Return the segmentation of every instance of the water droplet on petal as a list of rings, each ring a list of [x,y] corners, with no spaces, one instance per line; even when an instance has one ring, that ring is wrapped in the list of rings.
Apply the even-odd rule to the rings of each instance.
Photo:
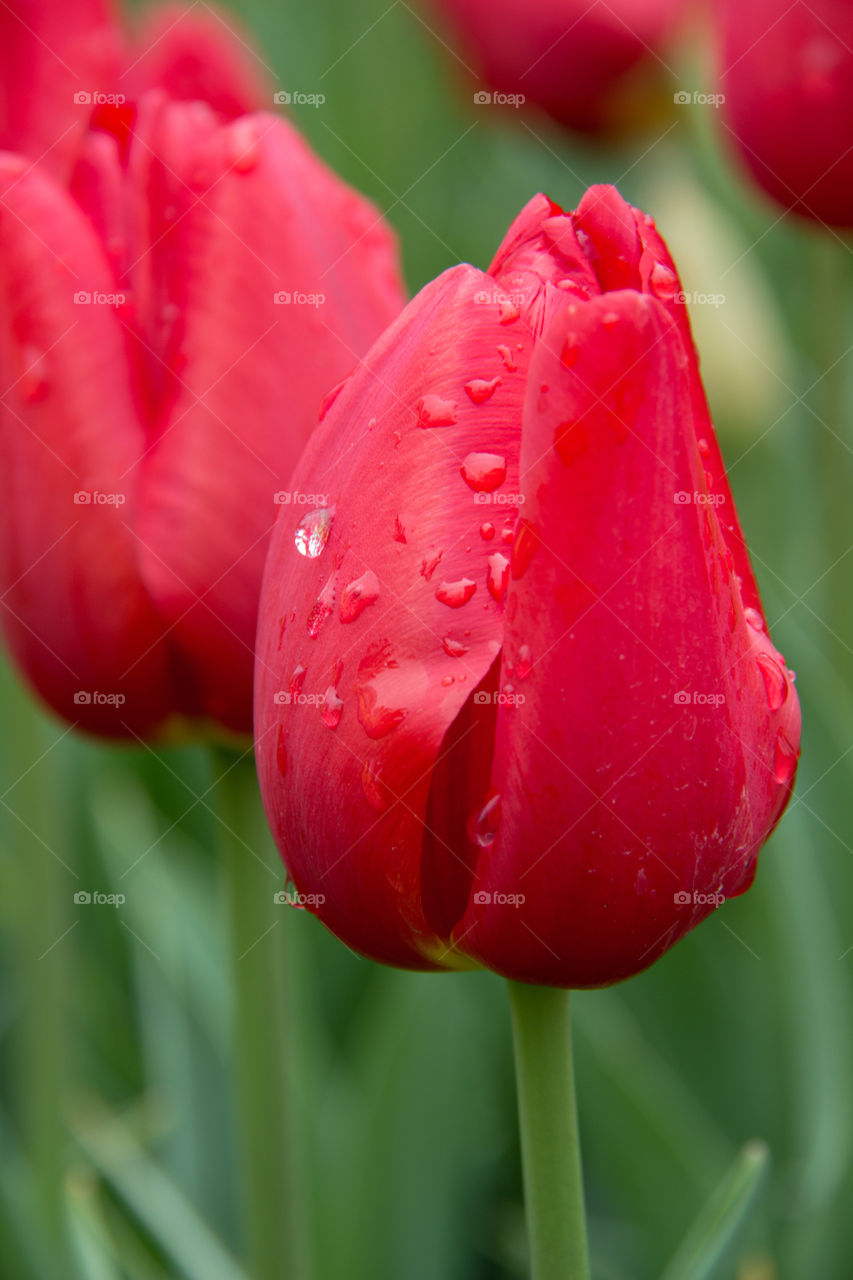
[[[495,792],[489,798],[471,820],[469,830],[472,841],[482,848],[487,848],[494,843],[501,817],[501,796]]]
[[[384,737],[404,719],[406,713],[404,708],[386,706],[383,701],[377,685],[374,681],[368,681],[356,687],[358,702],[357,714],[359,722],[368,736],[375,740]]]
[[[480,533],[482,538],[486,540],[491,540],[495,534],[495,527],[493,523],[489,522],[483,522],[480,527]]]
[[[369,804],[378,812],[383,812],[389,808],[392,797],[388,789],[382,781],[382,770],[376,761],[365,762],[361,775],[361,781],[364,794]]]
[[[502,456],[490,453],[470,453],[464,459],[461,468],[461,475],[471,489],[477,492],[491,492],[498,488],[506,479],[506,459]]]
[[[400,520],[399,515],[395,515],[394,540],[401,543],[407,543],[405,529]]]
[[[321,719],[326,726],[332,729],[337,728],[342,715],[343,701],[338,695],[334,685],[330,685],[325,692],[321,712]]]
[[[708,440],[703,437],[698,440],[698,448],[701,458],[708,458],[710,451]]]
[[[504,345],[498,345],[497,350],[507,370],[511,372],[516,371],[518,366],[509,347]]]
[[[477,583],[467,578],[463,578],[454,582],[442,581],[436,589],[435,594],[437,600],[451,608],[460,608],[470,600],[476,591]]]
[[[462,657],[468,650],[468,646],[459,641],[447,636],[442,639],[442,644],[445,652],[452,657]]]
[[[791,784],[796,769],[798,754],[796,750],[782,730],[780,730],[777,736],[775,755],[775,776],[778,783],[786,786]]]
[[[555,447],[564,465],[568,465],[580,458],[589,449],[590,439],[589,431],[584,421],[567,421],[558,425],[555,434]]]
[[[488,559],[488,570],[487,581],[488,589],[493,598],[499,603],[503,601],[509,581],[510,561],[508,557],[499,552],[495,552]]]
[[[441,682],[442,686],[447,687],[451,686],[454,683],[454,679],[453,675],[446,675],[442,677]]]
[[[296,666],[291,676],[289,692],[292,700],[298,697],[302,690],[307,670],[302,664]]]
[[[465,390],[472,402],[476,404],[483,403],[491,397],[499,385],[501,381],[500,377],[496,377],[492,380],[478,379],[473,380],[465,384]]]
[[[318,414],[318,422],[322,422],[338,397],[349,380],[349,375],[329,390],[320,402]]]
[[[422,428],[449,426],[456,423],[456,404],[452,401],[433,394],[429,394],[419,399],[416,405],[417,421],[418,426]]]
[[[788,695],[788,685],[786,675],[784,671],[772,656],[762,653],[757,656],[756,661],[764,681],[768,705],[771,711],[776,711],[780,709]]]
[[[651,273],[650,282],[652,290],[657,297],[663,300],[672,300],[680,291],[680,284],[677,276],[669,267],[662,263],[656,263]]]
[[[533,666],[531,647],[523,643],[519,648],[517,657],[514,668],[515,676],[520,680],[524,680],[528,678]]]
[[[752,629],[758,632],[763,632],[765,629],[765,622],[760,612],[756,609],[748,606],[744,611],[745,620]]]
[[[316,508],[303,516],[296,529],[294,536],[294,540],[297,551],[302,555],[311,558],[317,558],[323,551],[327,543],[331,529],[334,513],[334,508]]]
[[[614,311],[609,311],[604,314],[602,318],[602,323],[605,329],[612,330],[619,322],[620,317],[618,313]]]
[[[311,638],[316,638],[324,622],[333,611],[335,596],[335,574],[332,574],[322,588],[309,614],[307,625],[308,632]]]
[[[339,615],[342,623],[349,623],[355,621],[367,607],[375,603],[379,597],[380,591],[378,579],[373,571],[367,570],[361,577],[347,585],[342,592],[339,607]]]
[[[501,532],[501,539],[504,544],[510,545],[514,542],[515,534],[515,523],[505,525]]]
[[[420,573],[428,582],[430,580],[443,555],[443,551],[439,550],[436,554],[423,558]]]
[[[518,526],[512,553],[512,575],[516,580],[521,578],[526,571],[540,542],[539,537],[532,523],[527,519],[523,517],[518,520]]]
[[[520,309],[516,303],[510,298],[502,298],[499,304],[499,322],[503,325],[507,325],[517,321],[520,315]]]
[[[570,333],[566,338],[561,355],[561,362],[564,367],[571,368],[577,363],[580,353],[580,347],[576,333]]]

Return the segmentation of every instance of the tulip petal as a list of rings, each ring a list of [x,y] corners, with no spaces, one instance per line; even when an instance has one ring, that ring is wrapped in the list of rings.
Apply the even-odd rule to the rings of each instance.
[[[0,563],[4,632],[19,662],[43,697],[70,720],[94,732],[144,734],[160,723],[172,706],[171,673],[162,624],[140,582],[132,527],[137,503],[137,461],[144,439],[130,384],[121,309],[115,305],[115,285],[89,224],[74,203],[51,180],[16,156],[0,158],[0,258],[2,383],[0,445],[6,497]]]
[[[516,514],[518,429],[531,336],[521,313],[502,321],[502,291],[490,277],[470,267],[457,267],[430,284],[389,328],[339,394],[310,441],[293,480],[294,489],[328,494],[331,525],[295,506],[282,509],[266,568],[256,683],[256,731],[262,794],[283,856],[300,892],[326,895],[317,913],[346,943],[375,958],[407,967],[455,966],[468,963],[453,953],[444,931],[467,898],[471,874],[443,844],[443,830],[468,816],[465,788],[455,797],[436,797],[431,784],[446,732],[476,743],[476,721],[455,723],[470,694],[488,679],[500,646],[504,610],[494,557],[507,555]],[[316,701],[332,686],[343,705],[330,720]],[[512,347],[512,371],[499,350]],[[354,614],[354,599],[371,601]]]
[[[149,405],[152,447],[146,458],[139,529],[143,578],[199,674],[209,712],[234,729],[248,731],[257,597],[277,493],[288,490],[291,472],[315,423],[323,392],[345,375],[403,304],[393,240],[375,209],[322,165],[288,123],[262,114],[220,127],[203,105],[162,105],[150,98],[140,111],[138,150],[130,157],[138,189],[151,192],[151,205],[138,207],[137,247],[131,279],[138,302],[140,342],[148,368],[147,384],[160,389]]]
[[[500,822],[475,867],[476,893],[455,932],[460,950],[516,979],[570,986],[592,986],[626,977],[648,965],[724,899],[744,891],[754,875],[757,850],[787,802],[796,762],[800,714],[790,678],[757,617],[750,618],[727,541],[729,495],[708,487],[696,434],[713,435],[679,328],[657,299],[631,292],[611,292],[586,304],[569,304],[551,323],[532,359],[524,418],[521,470],[526,501],[509,590],[502,670],[524,699],[499,705],[491,788],[500,798]],[[560,356],[567,341],[578,353],[570,367]]]

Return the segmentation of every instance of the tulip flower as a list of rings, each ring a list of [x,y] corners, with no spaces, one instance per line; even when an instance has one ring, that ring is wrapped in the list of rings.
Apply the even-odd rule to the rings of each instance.
[[[653,222],[608,187],[597,187],[568,215],[539,195],[517,217],[488,272],[458,265],[425,287],[379,340],[339,394],[305,450],[293,483],[328,495],[322,509],[280,512],[263,582],[256,675],[256,751],[267,814],[293,884],[292,894],[351,947],[384,963],[419,969],[484,966],[523,982],[576,988],[611,983],[644,969],[721,903],[750,887],[757,855],[790,796],[798,755],[800,714],[791,674],[771,642],[701,385],[678,275]]]
[[[685,6],[684,0],[608,0],[608,4],[579,0],[438,0],[438,5],[460,37],[464,57],[471,61],[481,81],[496,91],[536,105],[561,124],[583,133],[624,132],[634,126],[653,100],[655,83],[668,71],[662,54],[671,42],[677,22]]]
[[[119,736],[159,732],[172,716],[211,719],[236,732],[250,732],[253,650],[262,567],[277,501],[301,501],[288,481],[327,390],[343,377],[403,305],[393,240],[375,209],[325,167],[286,120],[262,112],[226,118],[246,94],[242,74],[217,83],[221,111],[202,101],[176,101],[164,88],[143,89],[134,100],[93,106],[66,183],[20,154],[0,154],[0,458],[6,485],[0,525],[0,594],[6,638],[16,660],[45,700],[68,719],[93,732]],[[171,57],[166,33],[157,48],[157,78],[188,93],[204,78],[184,57],[185,32]]]
[[[761,0],[721,0],[717,10],[720,63],[719,84],[725,95],[724,120],[733,143],[753,178],[778,204],[808,218],[839,227],[853,227],[853,20],[846,0],[810,0],[810,4],[794,3],[780,11]]]

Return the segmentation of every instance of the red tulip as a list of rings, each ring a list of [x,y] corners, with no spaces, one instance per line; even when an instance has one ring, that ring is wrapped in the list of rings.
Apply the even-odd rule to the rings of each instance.
[[[426,287],[381,338],[337,398],[303,455],[294,482],[330,495],[324,512],[281,511],[264,576],[256,674],[256,748],[267,815],[301,901],[350,946],[381,961],[411,968],[487,966],[511,978],[563,986],[603,985],[641,970],[754,877],[757,853],[789,799],[798,755],[799,708],[791,677],[770,639],[706,406],[677,273],[651,219],[624,203],[613,187],[598,187],[568,216],[540,195],[516,219],[488,273],[459,265]]]
[[[436,0],[461,38],[465,58],[471,61],[482,82],[502,94],[519,95],[570,128],[589,133],[627,130],[643,115],[649,87],[668,70],[661,54],[672,41],[674,29],[686,0],[608,0],[607,4],[586,0]]]
[[[92,731],[112,735],[152,733],[172,714],[211,718],[236,731],[250,731],[253,651],[260,580],[275,504],[314,425],[321,398],[348,370],[403,305],[392,238],[373,207],[329,172],[286,121],[259,112],[226,123],[208,104],[175,101],[153,89],[127,104],[101,106],[81,141],[68,190],[20,155],[0,155],[0,458],[6,490],[0,521],[0,592],[6,636],[17,660],[46,700],[63,715]]]
[[[840,227],[853,227],[853,13],[847,0],[813,0],[793,3],[781,10],[763,0],[722,0],[719,5],[720,85],[725,94],[724,118],[733,142],[754,179],[779,204],[809,218]]]

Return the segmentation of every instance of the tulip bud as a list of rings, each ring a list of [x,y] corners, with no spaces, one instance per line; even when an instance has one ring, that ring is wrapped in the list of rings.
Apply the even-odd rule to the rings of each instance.
[[[722,902],[750,886],[758,852],[789,798],[798,756],[799,710],[791,676],[770,639],[704,397],[677,272],[651,220],[605,187],[591,189],[572,215],[539,196],[517,217],[487,274],[461,265],[427,286],[384,334],[340,393],[297,467],[298,481],[329,493],[323,513],[281,512],[271,545],[262,597],[256,676],[256,755],[267,814],[291,876],[325,924],[352,947],[378,960],[411,968],[486,966],[516,980],[564,986],[595,986],[641,971]]]
[[[719,5],[720,85],[725,94],[724,120],[730,139],[753,178],[778,204],[808,218],[839,227],[853,227],[853,149],[850,142],[853,117],[853,24],[847,0],[813,0],[808,4],[792,4],[779,11],[760,0],[725,0]]]
[[[69,190],[21,156],[0,154],[0,369],[4,391],[0,421],[0,462],[9,485],[0,521],[0,587],[5,635],[17,660],[41,694],[62,716],[94,732],[117,736],[153,734],[172,715],[208,719],[241,734],[251,730],[251,688],[258,596],[269,530],[283,501],[316,503],[314,494],[293,493],[290,476],[328,388],[339,381],[403,305],[394,241],[375,209],[325,167],[285,120],[262,112],[226,121],[209,103],[174,101],[163,89],[149,89],[127,106],[109,103],[94,113],[74,157]],[[158,45],[157,68],[167,82],[188,77],[183,36],[171,52],[169,32]],[[216,68],[225,66],[225,46],[219,41]]]

